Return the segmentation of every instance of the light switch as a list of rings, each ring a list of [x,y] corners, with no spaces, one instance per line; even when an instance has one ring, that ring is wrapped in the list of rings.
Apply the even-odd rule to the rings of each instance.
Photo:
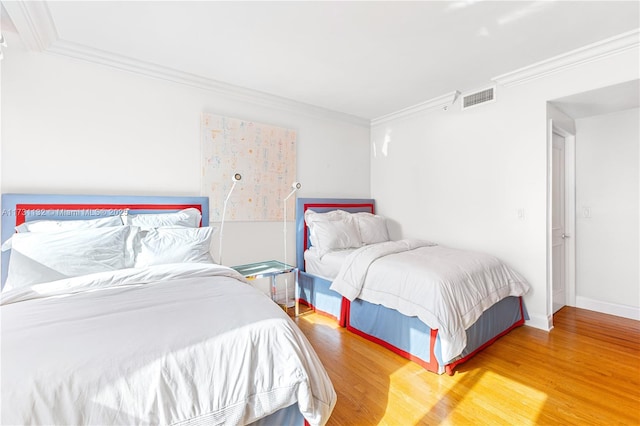
[[[586,218],[591,218],[591,212],[590,207],[583,207],[583,217]]]

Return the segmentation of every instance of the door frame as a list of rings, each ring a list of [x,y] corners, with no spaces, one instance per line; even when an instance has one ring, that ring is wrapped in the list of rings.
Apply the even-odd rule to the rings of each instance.
[[[552,239],[552,195],[553,175],[552,170],[553,134],[555,133],[565,138],[565,233],[570,236],[565,241],[565,264],[566,302],[568,306],[576,306],[576,138],[574,134],[556,124],[550,118],[548,127],[547,148],[547,255],[547,312],[549,329],[553,328],[553,272]]]

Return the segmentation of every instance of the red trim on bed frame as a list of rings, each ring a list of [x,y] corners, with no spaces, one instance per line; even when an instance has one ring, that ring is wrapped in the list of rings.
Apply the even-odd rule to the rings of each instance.
[[[113,210],[123,210],[127,209],[134,210],[180,210],[188,208],[196,208],[202,213],[201,205],[197,204],[16,204],[16,226],[23,224],[25,221],[26,212],[36,210],[44,211],[51,210]]]
[[[517,327],[524,325],[525,321],[524,317],[523,304],[522,297],[519,298],[520,304],[520,320],[517,321],[508,328],[499,334],[482,345],[471,353],[466,356],[451,363],[445,366],[445,370],[448,375],[454,375],[454,368],[458,365],[466,361],[485,348],[492,344],[501,337],[507,334],[512,330]]]
[[[429,371],[436,373],[438,373],[438,363],[434,353],[435,344],[438,331],[437,329],[431,329],[431,332],[429,346],[430,346],[429,350],[431,361],[426,361],[403,350],[381,339],[354,328],[350,324],[349,314],[347,312],[346,326],[347,330],[351,332],[375,343],[397,354],[418,364]]]
[[[347,298],[343,297],[342,299],[341,306],[340,317],[338,322],[341,327],[347,327],[349,321],[350,311],[350,302]]]
[[[433,372],[438,373],[438,363],[434,353],[435,343],[437,336],[438,330],[431,329],[430,348],[429,353],[432,361],[428,362],[405,351],[385,341],[354,328],[350,324],[350,303],[348,299],[344,298],[347,302],[346,313],[343,314],[346,320],[346,329],[366,339],[378,344],[403,357],[417,363],[426,369]],[[505,330],[494,337],[464,357],[444,366],[445,372],[449,375],[453,375],[455,367],[463,363],[471,358],[479,352],[492,344],[501,337],[507,334],[515,328],[524,325],[525,321],[522,297],[519,298],[520,306],[520,319]],[[345,305],[343,302],[343,309]]]

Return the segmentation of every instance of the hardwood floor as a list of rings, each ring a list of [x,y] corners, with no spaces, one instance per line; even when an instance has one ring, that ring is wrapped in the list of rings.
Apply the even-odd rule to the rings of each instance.
[[[640,425],[640,322],[580,309],[565,307],[554,316],[555,328],[549,333],[526,326],[515,329],[467,362],[458,367],[454,376],[438,375],[426,371],[416,364],[336,326],[335,321],[316,314],[308,314],[295,320],[313,345],[332,379],[338,398],[329,425],[607,425]]]

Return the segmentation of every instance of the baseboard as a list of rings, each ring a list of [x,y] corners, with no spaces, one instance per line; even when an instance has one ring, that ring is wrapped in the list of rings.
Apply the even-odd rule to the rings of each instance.
[[[596,300],[581,296],[576,296],[576,307],[622,317],[640,321],[640,307],[631,306]]]
[[[530,319],[525,322],[525,325],[540,329],[546,331],[550,331],[553,327],[553,323],[552,318],[545,315],[542,315],[529,313]]]

